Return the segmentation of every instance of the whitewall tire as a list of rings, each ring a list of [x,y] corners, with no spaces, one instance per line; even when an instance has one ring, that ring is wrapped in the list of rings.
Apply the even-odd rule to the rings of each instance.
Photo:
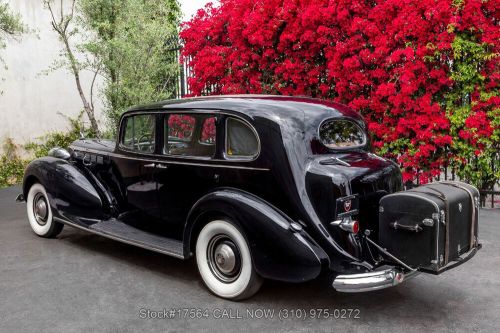
[[[244,237],[237,227],[228,221],[220,220],[216,220],[209,223],[203,227],[198,236],[196,244],[196,259],[199,272],[206,286],[216,295],[223,298],[233,300],[239,300],[247,298],[256,293],[262,284],[263,280],[256,272],[253,265],[249,247]]]
[[[38,236],[49,238],[57,236],[63,230],[63,224],[53,220],[53,216],[46,190],[41,184],[35,183],[30,187],[26,201],[27,203],[27,213],[29,222],[32,229]]]

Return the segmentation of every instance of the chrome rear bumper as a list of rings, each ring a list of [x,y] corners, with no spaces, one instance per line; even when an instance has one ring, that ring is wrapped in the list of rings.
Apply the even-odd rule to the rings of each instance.
[[[366,273],[343,275],[338,275],[333,282],[333,287],[340,292],[348,292],[350,293],[371,291],[385,288],[395,286],[412,277],[418,275],[419,271],[411,271],[408,273],[404,273],[394,268]]]

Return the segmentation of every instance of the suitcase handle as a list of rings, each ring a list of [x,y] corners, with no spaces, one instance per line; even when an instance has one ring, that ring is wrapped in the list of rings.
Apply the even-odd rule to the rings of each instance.
[[[391,223],[390,222],[390,226],[397,230],[398,229],[402,230],[415,232],[419,232],[423,230],[422,226],[418,223],[414,225],[407,225],[399,224],[398,221],[396,221]]]

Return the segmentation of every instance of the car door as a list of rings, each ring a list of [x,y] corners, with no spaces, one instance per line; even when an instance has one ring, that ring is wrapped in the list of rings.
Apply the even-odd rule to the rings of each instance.
[[[126,213],[120,218],[125,222],[132,224],[138,227],[144,227],[160,219],[161,214],[158,203],[156,172],[157,133],[156,126],[156,121],[157,115],[150,113],[142,113],[127,116],[123,119],[121,129],[121,136],[119,146],[119,153],[116,158],[116,164],[120,172],[125,189],[126,197],[128,208]]]
[[[162,128],[163,138],[162,159],[157,166],[158,191],[162,222],[171,232],[172,236],[180,239],[188,212],[197,200],[214,186],[218,180],[217,170],[212,163],[216,153],[216,131],[218,116],[211,113],[192,113],[170,113],[164,115]]]

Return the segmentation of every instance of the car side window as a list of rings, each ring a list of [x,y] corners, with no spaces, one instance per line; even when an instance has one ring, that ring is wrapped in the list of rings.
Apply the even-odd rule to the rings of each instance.
[[[124,132],[122,136],[121,145],[128,149],[140,152],[153,153],[155,149],[155,115],[147,114],[143,114],[139,115],[133,115],[125,118]]]
[[[216,147],[215,143],[216,139],[216,117],[212,115],[200,114],[189,115],[187,114],[168,114],[165,118],[165,133],[164,154],[168,155],[202,157],[212,157],[215,153]]]
[[[216,118],[214,117],[208,117],[203,120],[203,123],[201,129],[201,133],[199,142],[203,144],[214,145],[215,145],[216,135],[216,121],[215,123]]]
[[[225,155],[229,158],[252,158],[258,155],[259,151],[259,142],[256,133],[249,125],[242,121],[231,117],[226,119],[226,146]]]
[[[195,123],[195,117],[188,115],[172,114],[167,116],[168,122],[166,126],[168,137],[165,139],[171,139],[167,141],[182,141],[187,142],[191,140],[194,131]]]

